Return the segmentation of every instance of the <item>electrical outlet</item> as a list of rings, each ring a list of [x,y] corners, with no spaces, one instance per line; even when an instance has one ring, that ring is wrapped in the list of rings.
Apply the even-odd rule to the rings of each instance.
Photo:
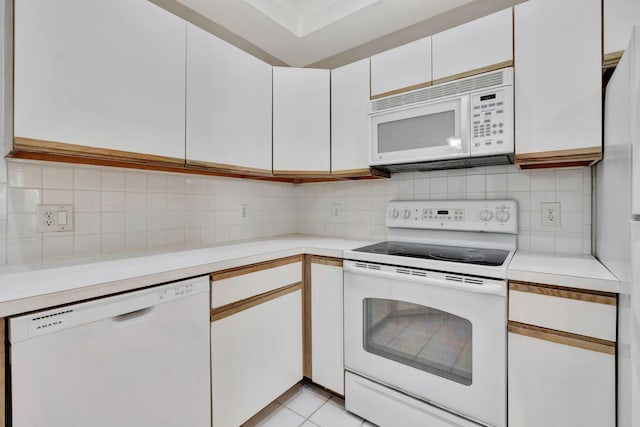
[[[50,232],[73,231],[73,205],[37,205],[37,232]]]
[[[334,219],[339,218],[340,218],[342,213],[341,204],[340,204],[337,203],[332,205],[332,216]]]
[[[556,202],[542,202],[541,205],[541,222],[543,226],[552,226],[557,227],[561,225],[561,212],[560,203]]]

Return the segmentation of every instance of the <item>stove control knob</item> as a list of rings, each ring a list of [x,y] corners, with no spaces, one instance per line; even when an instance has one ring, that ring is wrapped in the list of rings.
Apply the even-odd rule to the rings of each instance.
[[[481,221],[487,222],[491,220],[493,217],[493,212],[487,208],[484,208],[484,209],[480,211],[479,217]]]
[[[399,212],[396,208],[392,208],[389,212],[389,217],[392,219],[394,219],[398,218],[399,214]]]
[[[409,219],[411,215],[411,211],[408,209],[404,209],[402,212],[402,218],[406,220],[407,219]]]
[[[504,209],[497,210],[495,215],[498,222],[503,223],[509,221],[510,217],[510,212]]]

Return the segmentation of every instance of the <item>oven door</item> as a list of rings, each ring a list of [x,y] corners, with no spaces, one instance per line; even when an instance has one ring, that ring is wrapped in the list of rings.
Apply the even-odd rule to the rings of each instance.
[[[468,124],[469,94],[454,98],[430,103],[425,103],[372,114],[370,118],[371,134],[371,165],[377,165],[419,162],[446,159],[469,157],[469,146],[470,132]]]
[[[386,266],[379,270],[355,266],[364,264],[345,260],[344,288],[345,368],[349,370],[474,420],[494,426],[504,426],[506,422],[506,285],[504,281],[481,279],[483,284],[464,283],[464,276],[427,272],[427,277],[394,272],[395,268]]]

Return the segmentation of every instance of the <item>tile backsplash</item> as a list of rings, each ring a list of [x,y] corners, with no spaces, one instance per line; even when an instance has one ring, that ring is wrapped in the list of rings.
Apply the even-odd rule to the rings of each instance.
[[[591,253],[591,168],[522,171],[512,165],[458,170],[395,174],[390,180],[355,181],[297,185],[249,180],[16,160],[0,161],[0,263],[16,264],[104,254],[202,246],[218,242],[300,232],[320,235],[379,240],[386,239],[385,206],[389,200],[513,198],[519,203],[519,222],[518,245],[520,249],[559,253]],[[73,232],[41,233],[36,232],[37,204],[73,204],[75,224]],[[561,225],[557,227],[542,226],[540,208],[541,202],[561,202]]]
[[[524,171],[514,166],[493,166],[479,168],[396,174],[389,180],[308,184],[297,187],[298,213],[298,232],[323,235],[380,240],[386,239],[385,216],[385,206],[388,201],[396,199],[419,200],[471,199],[515,199],[519,205],[518,249],[558,253],[591,254],[591,210],[592,168],[554,169]],[[561,223],[559,227],[543,226],[541,219],[541,202],[561,202]]]
[[[0,188],[0,263],[29,263],[47,260],[115,253],[201,246],[222,241],[262,237],[296,232],[296,203],[293,185],[280,183],[121,169],[9,160]],[[36,231],[36,208],[37,204],[73,204],[75,224],[73,232],[54,232],[40,233]]]

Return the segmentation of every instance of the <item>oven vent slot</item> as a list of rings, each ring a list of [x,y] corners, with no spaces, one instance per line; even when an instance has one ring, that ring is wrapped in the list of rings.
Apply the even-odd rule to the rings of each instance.
[[[382,268],[378,265],[368,264],[367,267],[368,269],[379,270]]]
[[[396,272],[401,274],[405,274],[409,275],[411,274],[411,270],[402,268],[396,268]]]
[[[412,269],[411,273],[413,276],[426,277],[427,277],[427,275],[425,271],[413,270]]]
[[[361,268],[367,268],[367,264],[363,263],[355,263],[355,266]]]
[[[445,279],[451,281],[460,282],[460,283],[464,282],[464,278],[459,276],[455,276],[447,275],[446,274]]]
[[[478,285],[483,285],[484,283],[485,282],[481,279],[470,278],[466,278],[464,279],[465,283],[466,283]]]

